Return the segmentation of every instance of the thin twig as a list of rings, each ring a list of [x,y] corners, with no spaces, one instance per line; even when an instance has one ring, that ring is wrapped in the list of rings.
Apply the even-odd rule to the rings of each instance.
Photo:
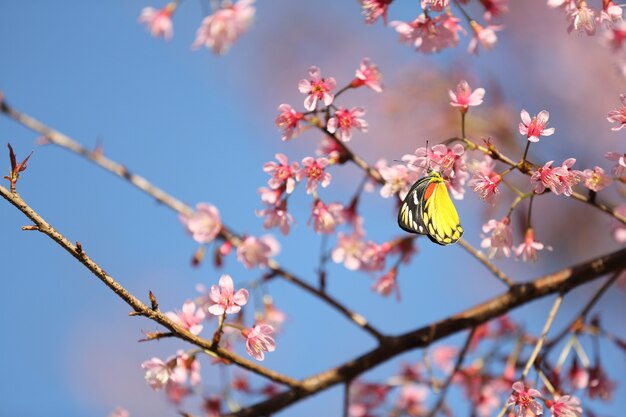
[[[36,212],[16,193],[12,193],[0,185],[0,195],[8,201],[37,225],[39,231],[52,239],[81,263],[131,307],[137,313],[164,326],[179,338],[184,340],[213,353],[218,356],[275,382],[295,388],[300,386],[301,382],[268,369],[219,347],[213,346],[212,342],[194,334],[176,324],[158,310],[152,309],[126,290],[122,285],[109,275],[81,249],[81,250],[58,232]]]
[[[501,270],[492,263],[484,254],[477,250],[471,245],[463,239],[459,239],[457,243],[473,256],[487,268],[492,274],[506,285],[510,287],[514,285],[513,281]]]
[[[453,371],[450,373],[445,381],[438,398],[437,402],[430,411],[427,415],[427,417],[434,417],[438,411],[444,403],[447,392],[452,382],[455,375],[460,369],[467,353],[473,337],[477,327],[473,327],[470,332],[463,346],[461,351],[457,357],[455,365]]]
[[[549,314],[543,329],[541,335],[534,348],[525,366],[521,376],[522,380],[524,380],[538,355],[542,347],[546,337],[550,329],[554,319],[558,311],[563,299],[563,294],[559,294],[552,307]]]
[[[32,130],[42,135],[51,143],[86,158],[102,168],[125,180],[142,191],[173,210],[184,215],[189,215],[194,212],[192,208],[154,185],[143,177],[132,173],[123,165],[108,158],[100,151],[91,151],[70,137],[49,127],[32,117],[16,110],[9,106],[5,101],[0,101],[0,111],[12,119]],[[282,268],[278,262],[272,259],[269,265],[273,272],[313,295],[318,297],[341,313],[354,323],[369,333],[378,340],[382,340],[386,336],[371,326],[363,316],[350,310],[334,298],[312,286],[292,273]],[[223,225],[219,235],[223,239],[229,241],[236,247],[241,245],[242,239],[227,227]]]

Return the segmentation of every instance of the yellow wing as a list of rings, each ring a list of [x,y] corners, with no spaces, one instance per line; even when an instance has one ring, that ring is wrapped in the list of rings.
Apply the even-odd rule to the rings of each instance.
[[[435,187],[431,190],[426,190],[425,195],[426,199],[423,205],[423,210],[422,215],[423,221],[427,228],[427,233],[430,239],[438,244],[445,245],[452,244],[459,240],[463,233],[458,214],[449,194],[444,182],[442,181],[433,181],[429,187]]]

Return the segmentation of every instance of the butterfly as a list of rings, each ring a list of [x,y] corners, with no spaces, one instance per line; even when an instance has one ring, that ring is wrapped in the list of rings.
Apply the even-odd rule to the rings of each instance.
[[[461,237],[463,233],[458,214],[449,194],[443,178],[439,172],[430,169],[427,175],[421,178],[414,183],[401,205],[398,215],[398,225],[407,232],[427,235],[430,240],[440,245],[448,245],[457,242]]]

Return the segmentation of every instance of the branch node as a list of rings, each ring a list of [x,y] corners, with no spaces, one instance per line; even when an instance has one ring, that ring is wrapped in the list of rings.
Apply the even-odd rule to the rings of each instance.
[[[159,306],[155,296],[153,292],[150,289],[149,293],[149,297],[151,304],[151,308],[153,311],[157,311],[159,310]]]
[[[26,225],[21,227],[21,229],[24,231],[38,231],[40,230],[38,226],[34,225]]]
[[[76,252],[79,256],[84,257],[85,255],[85,254],[82,247],[81,243],[78,241],[76,241],[76,248],[75,250]]]

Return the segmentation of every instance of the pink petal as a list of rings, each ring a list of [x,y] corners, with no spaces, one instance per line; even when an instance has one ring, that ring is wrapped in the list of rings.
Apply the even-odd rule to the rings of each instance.
[[[540,124],[545,125],[549,118],[549,112],[545,110],[543,110],[537,115],[537,119]]]
[[[306,97],[304,101],[304,106],[306,110],[311,111],[315,110],[315,109],[317,102],[317,96],[311,94]]]
[[[522,122],[526,125],[528,125],[531,123],[531,119],[529,113],[524,109],[522,109],[520,114]]]
[[[231,294],[234,292],[234,286],[232,278],[228,275],[222,275],[219,281],[219,285],[222,290],[222,291],[226,291]]]
[[[555,133],[555,128],[548,128],[543,130],[541,135],[544,136],[549,136]]]
[[[327,107],[328,106],[331,104],[332,104],[334,98],[333,94],[329,93],[330,92],[325,92],[323,95],[324,99],[324,103]]]
[[[249,294],[247,290],[245,289],[240,289],[234,294],[233,299],[234,302],[239,305],[242,306],[246,304],[249,298]]]
[[[300,92],[304,94],[308,94],[311,90],[311,84],[309,80],[303,79],[299,81],[298,88]]]
[[[470,105],[475,106],[481,104],[483,100],[483,98],[485,94],[485,89],[483,88],[478,88],[470,95],[469,104]]]
[[[218,304],[213,304],[215,305],[211,305],[208,309],[209,313],[210,313],[214,315],[219,316],[223,315],[225,311],[223,307],[224,306],[222,306]]]
[[[278,161],[283,165],[288,165],[288,160],[287,156],[281,153],[277,153],[275,156]]]
[[[327,89],[332,90],[336,88],[336,80],[332,77],[328,77],[326,80]]]
[[[319,81],[321,78],[320,70],[319,68],[315,66],[311,66],[308,71],[310,79],[313,81]]]
[[[195,303],[192,301],[188,301],[184,303],[182,307],[182,312],[186,315],[192,315],[194,312],[196,308]]]
[[[334,134],[336,132],[337,128],[338,120],[336,117],[331,117],[333,118],[330,118],[327,124],[327,129],[330,133]]]

